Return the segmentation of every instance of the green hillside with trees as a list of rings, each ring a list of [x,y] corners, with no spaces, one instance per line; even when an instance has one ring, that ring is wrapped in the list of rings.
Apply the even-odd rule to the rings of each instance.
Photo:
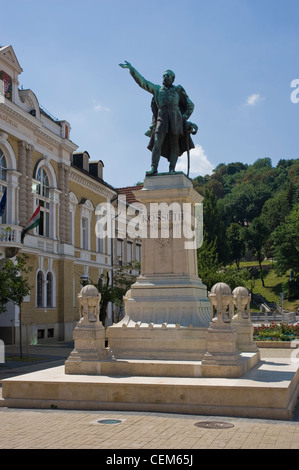
[[[260,158],[251,165],[238,162],[218,165],[212,175],[200,176],[193,179],[194,188],[204,196],[204,238],[203,245],[198,251],[199,275],[210,289],[215,282],[222,281],[226,282],[233,288],[237,285],[244,285],[278,303],[280,292],[283,292],[290,308],[299,308],[299,159],[281,159],[274,168],[270,158]]]

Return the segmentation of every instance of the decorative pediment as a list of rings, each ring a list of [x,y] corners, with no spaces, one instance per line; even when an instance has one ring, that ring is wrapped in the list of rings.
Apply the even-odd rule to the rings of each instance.
[[[18,60],[12,47],[13,46],[7,45],[9,46],[4,46],[0,47],[0,60],[2,60],[8,64],[8,65],[16,70],[19,75],[23,70],[20,65]]]

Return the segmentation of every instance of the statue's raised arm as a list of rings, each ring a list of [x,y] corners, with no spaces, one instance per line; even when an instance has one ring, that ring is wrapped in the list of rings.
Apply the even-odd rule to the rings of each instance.
[[[160,156],[167,158],[169,162],[169,172],[174,173],[178,157],[187,150],[189,156],[189,149],[195,148],[190,136],[193,126],[190,131],[190,124],[187,120],[193,111],[194,105],[181,85],[174,86],[175,74],[170,70],[166,70],[163,75],[163,82],[162,86],[154,84],[143,77],[128,61],[124,61],[124,63],[118,64],[123,68],[129,69],[131,75],[140,87],[154,95],[152,102],[153,118],[152,124],[150,130],[145,134],[151,137],[148,148],[152,151],[152,163],[151,170],[146,174],[149,176],[156,174]]]
[[[131,69],[132,67],[132,65],[127,61],[123,62],[125,63],[118,64],[123,68],[127,68]]]
[[[131,76],[132,76],[138,85],[145,90],[153,94],[155,94],[159,88],[159,86],[152,83],[144,78],[128,61],[124,61],[124,63],[120,64],[119,65],[123,68],[128,68],[130,71]]]

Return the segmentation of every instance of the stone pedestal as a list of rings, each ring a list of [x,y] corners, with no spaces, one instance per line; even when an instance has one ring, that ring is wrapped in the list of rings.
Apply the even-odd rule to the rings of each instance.
[[[196,228],[196,214],[201,206],[202,197],[194,190],[191,182],[182,172],[174,175],[165,174],[145,178],[143,189],[135,193],[142,206],[143,232],[141,274],[126,296],[125,308],[126,314],[122,321],[107,330],[109,346],[116,358],[187,359],[201,359],[206,348],[205,331],[211,322],[209,303],[206,288],[198,277],[197,254],[198,240],[201,236],[202,227],[199,220]]]
[[[218,325],[213,322],[207,331],[207,350],[202,361],[202,375],[208,377],[239,377],[242,372],[242,360],[236,346],[237,336],[237,332],[235,328],[227,325]]]
[[[253,352],[257,352],[258,348],[256,344],[253,340],[253,336],[254,328],[250,318],[249,308],[251,295],[250,297],[247,289],[243,287],[237,287],[233,292],[233,302],[236,308],[236,313],[232,319],[232,324],[237,332],[237,347],[239,351]]]
[[[79,296],[82,318],[74,332],[75,348],[66,362],[65,368],[66,374],[90,374],[117,377],[121,376],[176,377],[239,377],[256,365],[259,358],[258,352],[241,352],[238,348],[237,330],[232,324],[234,306],[232,292],[227,284],[219,283],[214,286],[208,296],[206,288],[198,277],[197,262],[197,249],[200,245],[202,226],[196,216],[196,211],[201,204],[202,198],[193,188],[191,181],[183,174],[146,177],[143,189],[138,191],[136,195],[142,204],[142,217],[145,221],[143,228],[143,242],[141,266],[141,274],[124,297],[125,305],[125,317],[118,323],[107,328],[108,347],[105,349],[105,331],[98,319],[99,295],[96,289],[89,286],[84,287]],[[217,317],[213,318],[213,308],[217,309]],[[196,227],[196,220],[200,225]]]
[[[233,295],[229,286],[224,283],[218,283],[213,287],[209,296],[211,303],[211,311],[216,307],[217,315],[212,321],[207,331],[207,350],[202,361],[202,375],[206,377],[239,377],[245,372],[248,367],[249,361],[243,361],[237,346],[237,330],[231,323],[233,312]],[[249,365],[255,364],[258,358],[252,357]]]
[[[74,349],[65,363],[65,374],[98,374],[101,372],[100,367],[100,361],[107,358],[108,353],[105,347],[105,329],[99,319],[99,304],[101,296],[93,285],[86,285],[77,296],[80,304],[81,319],[75,329],[73,334],[74,342]]]

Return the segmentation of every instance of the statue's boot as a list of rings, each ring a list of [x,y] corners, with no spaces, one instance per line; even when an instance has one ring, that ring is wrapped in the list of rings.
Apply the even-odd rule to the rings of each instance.
[[[157,167],[153,166],[152,166],[150,170],[146,172],[146,175],[149,176],[156,174],[157,174]]]
[[[175,172],[175,168],[178,158],[178,157],[179,156],[175,155],[170,158],[169,173],[173,173]]]

